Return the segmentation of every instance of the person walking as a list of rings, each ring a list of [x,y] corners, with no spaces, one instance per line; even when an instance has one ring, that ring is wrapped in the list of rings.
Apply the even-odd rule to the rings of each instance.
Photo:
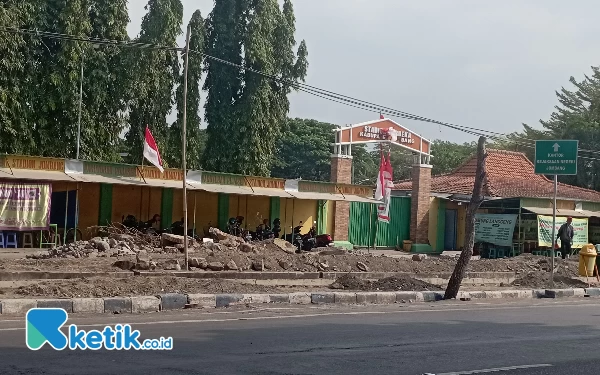
[[[556,238],[561,240],[561,247],[562,259],[566,259],[567,256],[570,256],[571,252],[571,248],[573,243],[574,234],[574,230],[572,224],[572,217],[568,217],[567,222],[560,227]]]

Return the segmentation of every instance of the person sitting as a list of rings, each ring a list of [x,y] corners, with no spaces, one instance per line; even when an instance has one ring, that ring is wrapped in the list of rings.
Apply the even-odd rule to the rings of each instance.
[[[152,228],[158,232],[161,230],[161,219],[160,215],[156,214],[150,219],[150,220],[146,222],[146,224],[148,228]]]

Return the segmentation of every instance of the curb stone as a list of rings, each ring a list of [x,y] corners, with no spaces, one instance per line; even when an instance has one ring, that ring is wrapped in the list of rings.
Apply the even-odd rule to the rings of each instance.
[[[3,300],[1,304],[2,304],[2,315],[9,314],[25,314],[29,309],[37,307],[37,301],[34,299],[13,299],[9,300]]]
[[[104,313],[114,313],[118,314],[123,313],[132,313],[132,301],[130,297],[115,297],[111,298],[103,298],[104,304]]]
[[[73,313],[73,301],[70,299],[41,299],[37,301],[37,308],[58,308],[63,309],[69,313]]]
[[[590,296],[600,296],[600,288],[586,288],[585,291],[586,294]]]
[[[161,301],[159,298],[152,296],[137,296],[131,297],[132,309],[132,313],[151,312],[155,312],[160,311],[160,305]]]
[[[161,294],[157,296],[160,300],[160,311],[169,310],[176,310],[185,308],[188,301],[187,295],[175,293],[169,293],[165,294]]]
[[[72,298],[73,308],[73,313],[104,313],[104,302],[102,298]]]
[[[78,313],[130,313],[153,312],[182,309],[188,307],[212,308],[229,306],[242,303],[263,304],[275,303],[292,304],[391,304],[416,301],[425,302],[433,302],[443,300],[443,292],[427,291],[423,292],[399,291],[397,292],[301,292],[275,294],[178,294],[174,293],[155,296],[143,296],[125,297],[54,299],[50,298],[30,299],[5,299],[0,301],[0,314],[25,314],[29,309],[38,307],[43,308],[51,307],[56,308],[64,308],[67,312]],[[499,291],[475,291],[459,292],[456,299],[503,299],[559,298],[593,296],[600,297],[600,288],[574,288],[566,289],[509,290]]]

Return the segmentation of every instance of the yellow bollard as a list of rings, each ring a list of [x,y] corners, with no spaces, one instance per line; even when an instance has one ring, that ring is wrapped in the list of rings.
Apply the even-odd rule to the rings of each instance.
[[[579,253],[579,275],[589,277],[594,275],[595,264],[597,253],[593,244],[587,244],[582,247]]]

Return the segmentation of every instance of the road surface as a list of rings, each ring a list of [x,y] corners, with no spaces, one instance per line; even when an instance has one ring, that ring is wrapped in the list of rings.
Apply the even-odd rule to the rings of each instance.
[[[275,305],[247,306],[216,310],[190,310],[139,315],[99,315],[80,317],[72,315],[67,324],[78,324],[80,329],[101,329],[106,325],[130,323],[141,332],[143,338],[174,337],[173,351],[72,351],[68,349],[58,352],[46,346],[38,351],[31,351],[25,347],[24,317],[0,317],[0,374],[305,374],[462,374],[493,373],[510,375],[543,374],[600,374],[600,300],[586,299],[564,299],[512,302],[497,301],[492,303],[458,302],[403,304],[388,306],[309,306],[279,307]]]

